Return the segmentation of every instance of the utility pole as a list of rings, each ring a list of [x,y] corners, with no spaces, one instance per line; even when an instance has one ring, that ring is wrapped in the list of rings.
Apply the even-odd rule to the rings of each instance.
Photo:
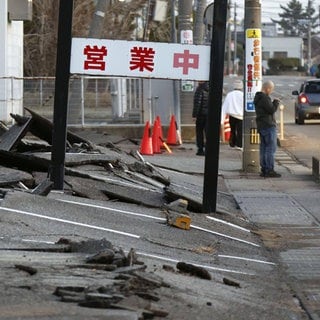
[[[73,0],[61,0],[59,6],[59,14],[58,37],[57,47],[56,70],[55,86],[54,105],[53,123],[52,142],[52,150],[50,174],[50,178],[53,183],[53,188],[56,190],[63,190],[64,186],[65,160],[67,129],[68,92],[69,84],[71,49],[72,25],[73,4]]]
[[[207,123],[206,144],[205,169],[204,175],[203,198],[202,208],[204,213],[209,213],[216,212],[217,196],[218,169],[219,165],[219,155],[220,141],[219,143],[222,99],[225,50],[227,10],[227,0],[216,0],[214,3],[213,18],[213,34],[211,44],[210,63],[209,86],[208,111]]]
[[[231,21],[231,1],[228,1],[228,5],[227,22],[227,67],[226,74],[229,75],[230,75],[231,65],[231,24],[230,19]]]
[[[308,8],[307,6],[308,14],[308,48],[308,74],[310,71],[310,69],[312,65],[312,52],[311,35],[311,4],[311,0],[309,0],[308,3]]]
[[[191,44],[193,43],[193,28],[191,20],[193,9],[192,2],[194,1],[190,0],[178,0],[178,10],[179,14],[178,19],[178,26],[179,36],[178,38],[180,43]],[[187,124],[193,123],[192,122],[193,95],[193,91],[184,91],[183,81],[181,81],[180,96],[180,103],[181,107],[179,111],[175,116],[178,124],[180,127],[180,123]]]
[[[261,53],[262,49],[261,40],[261,5],[260,0],[245,0],[245,57],[244,80],[245,87],[244,102],[244,113],[243,130],[244,136],[243,167],[244,172],[258,172],[260,167],[259,154],[259,136],[256,127],[256,120],[255,107],[253,102],[255,93],[261,89],[262,75],[262,62]]]
[[[235,1],[234,6],[234,48],[233,65],[233,74],[238,74],[238,68],[237,51],[237,4]]]
[[[100,38],[102,34],[103,30],[103,26],[105,18],[105,13],[106,15],[107,10],[111,4],[111,0],[98,0],[97,3],[90,27],[88,37],[91,38]]]
[[[197,0],[196,3],[195,19],[194,28],[194,33],[193,37],[194,41],[194,44],[199,45],[203,44],[204,40],[204,37],[205,27],[203,19],[204,13],[206,6],[207,1],[205,0]]]

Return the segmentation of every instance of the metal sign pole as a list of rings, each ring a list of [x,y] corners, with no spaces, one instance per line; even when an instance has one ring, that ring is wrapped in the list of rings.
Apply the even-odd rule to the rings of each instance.
[[[218,175],[219,159],[220,135],[220,125],[222,98],[223,86],[224,65],[225,47],[226,29],[227,11],[228,5],[227,0],[216,0],[214,4],[213,17],[213,34],[211,43],[210,64],[209,87],[208,112],[207,125],[207,132],[204,180],[203,195],[203,213],[217,212],[216,211]]]
[[[73,4],[73,0],[60,0],[59,11],[58,41],[57,46],[56,70],[55,87],[53,124],[52,143],[52,150],[50,179],[53,181],[53,188],[57,190],[63,190],[64,180],[64,170],[66,146],[67,124],[68,96],[70,69],[71,47],[72,25]]]
[[[255,107],[253,102],[255,93],[261,89],[262,79],[262,60],[261,53],[262,49],[261,40],[261,5],[259,0],[245,0],[245,58],[244,77],[245,83],[244,106],[244,113],[243,130],[244,136],[243,169],[244,171],[253,173],[259,171],[259,136],[256,127],[256,122]]]

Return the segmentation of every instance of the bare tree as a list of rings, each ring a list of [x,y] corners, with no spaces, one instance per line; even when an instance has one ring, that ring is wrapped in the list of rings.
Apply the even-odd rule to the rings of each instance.
[[[33,0],[33,20],[25,23],[24,52],[24,76],[53,76],[55,73],[55,65],[58,19],[58,8],[56,0]],[[138,0],[136,1],[125,2],[115,1],[109,7],[104,18],[102,32],[98,37],[112,39],[132,39],[139,20],[143,18],[143,9],[148,0]],[[73,23],[73,35],[79,37],[88,37],[95,7],[95,0],[75,0],[74,6]]]

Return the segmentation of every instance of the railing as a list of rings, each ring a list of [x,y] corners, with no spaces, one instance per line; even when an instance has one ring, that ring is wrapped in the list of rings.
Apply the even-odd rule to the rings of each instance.
[[[143,123],[143,83],[141,79],[133,79],[97,77],[71,77],[69,86],[68,125],[80,126],[89,125],[102,125],[116,123]],[[19,78],[0,78],[0,79],[12,82],[23,84],[23,107],[27,107],[49,119],[53,119],[55,85],[55,77],[31,77]],[[6,98],[7,102],[13,101],[13,90],[10,98],[10,90],[6,90],[8,91]]]

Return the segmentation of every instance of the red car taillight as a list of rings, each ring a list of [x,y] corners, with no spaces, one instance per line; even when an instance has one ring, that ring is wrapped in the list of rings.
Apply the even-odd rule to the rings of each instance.
[[[304,94],[302,94],[304,93],[300,94],[298,100],[299,98],[299,103],[303,103],[304,104],[309,103],[308,97]]]

